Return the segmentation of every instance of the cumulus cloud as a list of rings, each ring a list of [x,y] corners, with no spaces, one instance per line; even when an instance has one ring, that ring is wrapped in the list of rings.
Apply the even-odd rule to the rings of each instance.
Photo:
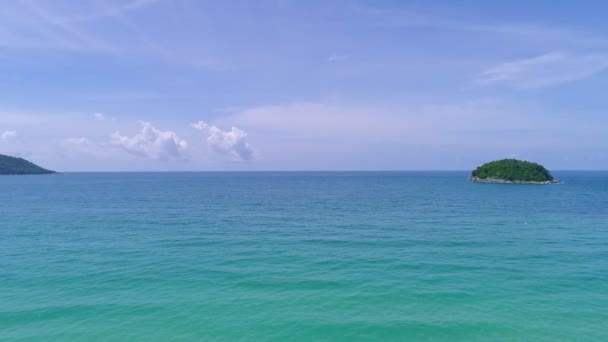
[[[190,124],[192,127],[202,132],[207,136],[206,141],[209,147],[216,153],[232,160],[243,161],[252,159],[254,155],[254,151],[250,146],[247,140],[247,133],[233,126],[230,131],[224,131],[216,126],[211,126],[200,120],[199,122]]]
[[[105,116],[103,113],[94,113],[93,115],[94,119],[98,121],[102,121],[105,120],[106,117]]]
[[[500,64],[490,68],[483,72],[477,79],[477,83],[481,85],[503,84],[509,84],[520,87],[531,88],[546,87],[590,77],[603,71],[608,69],[608,54],[571,54],[565,53],[553,52],[531,58],[523,59]]]
[[[150,124],[146,122],[141,122],[142,129],[139,133],[132,137],[122,135],[118,132],[111,134],[111,144],[121,148],[129,153],[140,157],[153,159],[166,160],[173,158],[181,158],[188,145],[186,141],[181,139],[174,131],[161,131]]]
[[[13,130],[6,130],[8,131],[4,131],[1,135],[0,133],[0,139],[5,140],[13,139],[13,138],[17,137],[17,132]]]

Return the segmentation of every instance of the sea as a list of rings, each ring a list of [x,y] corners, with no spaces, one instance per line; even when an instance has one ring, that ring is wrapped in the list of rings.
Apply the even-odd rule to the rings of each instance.
[[[608,172],[571,172],[553,172],[562,185],[516,185],[468,183],[468,172],[226,172],[180,173],[70,173],[48,176],[0,176],[0,341],[608,341]]]

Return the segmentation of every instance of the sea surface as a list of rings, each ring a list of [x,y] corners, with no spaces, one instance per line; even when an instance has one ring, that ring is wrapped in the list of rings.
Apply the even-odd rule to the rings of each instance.
[[[564,185],[516,185],[468,183],[466,172],[262,172],[258,173],[70,173],[52,176],[0,176],[0,340],[8,341],[415,341],[608,341],[608,172],[554,172]]]

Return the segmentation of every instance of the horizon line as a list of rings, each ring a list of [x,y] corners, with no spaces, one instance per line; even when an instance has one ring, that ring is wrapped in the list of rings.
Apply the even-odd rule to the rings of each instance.
[[[122,171],[118,170],[104,171],[101,170],[97,171],[54,171],[59,174],[72,173],[252,173],[275,172],[291,173],[304,172],[320,173],[323,172],[391,172],[472,172],[472,170],[458,169],[396,169],[363,170],[349,169],[347,170],[316,169],[312,170],[126,170]],[[550,172],[608,172],[608,169],[562,169],[560,170],[554,170]]]

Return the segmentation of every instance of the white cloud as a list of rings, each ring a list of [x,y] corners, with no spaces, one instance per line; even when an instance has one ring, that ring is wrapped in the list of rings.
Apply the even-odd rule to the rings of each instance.
[[[346,55],[333,54],[328,57],[327,61],[331,63],[335,62],[339,62],[344,61],[349,59],[349,57],[350,56]]]
[[[105,116],[103,113],[94,113],[93,116],[95,120],[101,121],[105,120],[106,117]]]
[[[0,139],[5,140],[13,139],[13,138],[17,137],[17,132],[13,130],[6,130],[8,131],[4,131],[0,136]]]
[[[603,71],[608,68],[608,54],[572,54],[553,52],[539,56],[500,64],[490,68],[483,72],[476,80],[478,84],[485,85],[489,85],[502,83],[527,88],[534,88],[550,86],[586,78],[590,77]]]
[[[142,129],[139,133],[132,137],[124,136],[117,132],[111,134],[111,144],[120,147],[129,153],[140,157],[153,159],[166,160],[173,158],[181,158],[188,145],[186,141],[179,138],[179,137],[174,131],[162,131],[157,129],[147,122],[141,122]]]
[[[69,144],[76,145],[81,145],[89,143],[89,141],[87,138],[83,137],[78,137],[80,138],[69,138],[65,139],[65,142]]]
[[[202,131],[206,130],[209,126],[204,122],[202,121],[200,121],[196,123],[191,123],[190,126],[198,130]]]
[[[230,131],[223,131],[216,126],[210,126],[200,120],[199,122],[191,124],[192,127],[203,132],[208,136],[206,140],[209,147],[216,153],[233,160],[251,160],[254,155],[254,150],[252,149],[247,141],[247,134],[243,131],[233,126]]]

